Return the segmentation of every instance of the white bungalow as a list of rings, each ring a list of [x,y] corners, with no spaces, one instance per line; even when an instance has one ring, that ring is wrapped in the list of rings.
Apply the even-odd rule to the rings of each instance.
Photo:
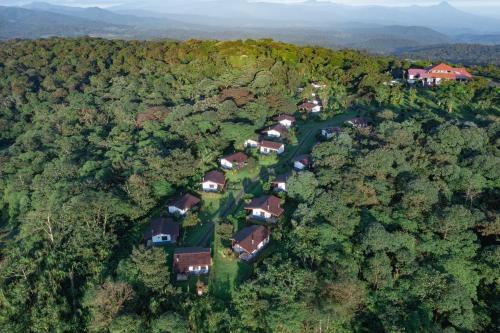
[[[276,125],[270,127],[262,131],[262,134],[272,138],[282,138],[285,133],[286,133],[288,129],[284,126],[280,124],[276,124]]]
[[[259,141],[255,139],[247,139],[244,143],[244,147],[247,148],[258,148],[259,144]]]
[[[285,151],[285,147],[283,143],[276,142],[263,140],[260,144],[260,153],[265,155],[269,155],[270,154],[275,153],[279,155],[283,153]]]
[[[289,128],[293,126],[295,122],[295,117],[288,115],[284,114],[286,115],[281,115],[276,118],[276,121],[287,128]]]
[[[200,199],[190,194],[186,194],[176,199],[170,204],[168,206],[168,210],[170,214],[177,214],[183,216],[185,215],[192,209],[200,203]]]

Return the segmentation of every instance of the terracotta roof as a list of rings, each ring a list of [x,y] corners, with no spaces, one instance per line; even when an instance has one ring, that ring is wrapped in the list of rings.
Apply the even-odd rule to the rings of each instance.
[[[276,142],[264,140],[260,142],[260,146],[263,147],[275,150],[279,150],[283,145],[283,143]]]
[[[261,209],[268,212],[273,215],[278,217],[282,215],[284,211],[280,206],[281,202],[279,198],[271,195],[269,196],[263,196],[258,198],[254,198],[244,209]]]
[[[277,175],[273,181],[272,182],[273,184],[282,183],[286,183],[291,174],[287,173],[285,174]]]
[[[204,176],[203,181],[203,182],[207,182],[208,181],[221,185],[225,185],[226,181],[224,173],[216,170],[214,170],[209,172]]]
[[[248,253],[252,253],[258,249],[257,245],[269,237],[269,231],[266,227],[259,225],[252,225],[241,230],[235,235],[233,239],[235,244],[237,244]]]
[[[211,256],[209,248],[200,248],[194,247],[192,248],[179,248],[175,249],[173,259],[173,265],[175,273],[185,273],[189,272],[189,266],[211,266]]]
[[[298,105],[299,109],[305,110],[309,112],[311,112],[316,105],[314,103],[308,102],[303,102],[299,106]]]
[[[248,156],[243,153],[239,152],[223,157],[222,159],[224,159],[230,162],[241,163],[239,164],[246,162],[248,158]]]
[[[457,68],[455,69],[459,74],[457,75],[462,76],[469,78],[472,78],[472,75],[464,68]]]
[[[183,196],[178,198],[171,202],[170,206],[173,206],[178,208],[182,210],[186,209],[190,209],[199,204],[200,203],[200,199],[190,194],[184,194]]]
[[[442,63],[440,64],[435,66],[430,69],[430,71],[453,71],[454,69],[454,68],[444,63]]]
[[[413,75],[420,79],[431,78],[450,79],[454,80],[458,78],[466,78],[468,79],[473,77],[465,68],[455,68],[446,64],[442,63],[433,67],[422,69],[409,69],[408,71],[409,75]]]
[[[428,76],[428,71],[425,69],[409,69],[408,72],[409,75],[411,75],[415,76],[419,78],[424,78]]]
[[[166,234],[171,235],[175,240],[179,235],[179,224],[169,217],[161,217],[151,221],[150,225],[148,229],[144,234],[144,240],[149,240],[154,236],[162,234]]]
[[[453,80],[457,78],[457,75],[454,73],[434,73],[432,72],[428,74],[430,77],[435,78],[448,79]]]
[[[284,126],[281,124],[276,124],[272,126],[267,128],[268,129],[263,130],[264,133],[266,133],[272,130],[279,132],[281,135],[289,130]]]
[[[301,155],[294,158],[293,161],[294,162],[299,162],[306,166],[310,166],[312,163],[312,159],[311,155],[310,155],[304,154],[306,155]]]
[[[288,120],[292,122],[295,122],[295,117],[290,115],[284,114],[283,115],[279,115],[276,119],[276,121],[280,122],[280,121],[284,120]]]

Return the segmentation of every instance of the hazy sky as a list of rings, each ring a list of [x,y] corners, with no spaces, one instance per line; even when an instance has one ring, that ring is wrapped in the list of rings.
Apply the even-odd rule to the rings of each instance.
[[[153,2],[158,3],[158,0],[30,0],[0,0],[0,5],[20,5],[36,1],[47,2],[55,4],[79,6],[88,6],[111,7],[115,5],[126,4],[136,4],[140,3],[142,5]],[[500,16],[500,0],[447,0],[450,4],[467,11],[484,14],[489,14],[492,16]],[[353,5],[379,5],[390,6],[413,5],[429,5],[438,3],[441,1],[431,0],[318,0]],[[303,2],[305,0],[248,0],[251,1],[261,1],[283,3]],[[200,1],[211,1],[209,0],[184,0],[185,2]],[[163,0],[162,3],[166,4],[172,0]],[[180,0],[174,0],[177,4]]]
[[[373,5],[396,6],[418,4],[416,5],[435,4],[441,1],[431,0],[318,0],[353,5]],[[93,6],[98,5],[106,7],[119,4],[130,3],[147,3],[149,0],[69,0],[37,0],[40,2],[47,2],[56,4],[84,6]],[[457,6],[464,7],[495,6],[500,6],[500,0],[448,0],[449,3]],[[15,5],[32,2],[36,0],[31,1],[27,0],[0,0],[0,5]],[[256,2],[259,1],[265,2],[286,3],[293,3],[302,2],[306,0],[248,0]],[[164,0],[163,3],[168,3],[170,0]],[[196,1],[211,1],[209,0],[194,0]],[[184,0],[187,2],[191,2],[192,0]]]

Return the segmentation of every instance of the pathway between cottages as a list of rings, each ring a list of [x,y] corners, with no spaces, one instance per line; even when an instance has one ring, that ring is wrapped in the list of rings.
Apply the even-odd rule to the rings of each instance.
[[[293,154],[285,160],[281,162],[286,164],[296,157],[301,150],[303,146],[309,139],[313,135],[318,131],[320,127],[334,125],[339,124],[352,115],[348,114],[342,114],[328,121],[320,123],[316,126],[310,128],[299,142]],[[247,192],[245,190],[253,188],[257,184],[260,179],[260,174],[252,178],[250,184],[242,189],[237,194],[226,206],[220,213],[220,217],[224,219],[230,214],[239,206],[242,199]],[[206,233],[196,245],[208,247],[212,238],[215,227],[213,222],[207,222],[211,224]]]
[[[208,224],[208,226],[206,234],[202,236],[198,242],[197,242],[196,246],[199,247],[210,247],[210,243],[214,232],[215,226],[213,222],[204,222]]]

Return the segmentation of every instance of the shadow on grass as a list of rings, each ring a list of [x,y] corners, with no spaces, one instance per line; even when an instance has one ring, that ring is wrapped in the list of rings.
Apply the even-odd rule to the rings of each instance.
[[[236,289],[240,285],[251,276],[253,270],[251,265],[231,256],[231,257],[219,261],[218,265],[225,264],[225,270],[216,272],[217,275],[212,281],[210,285],[210,290],[211,294],[219,299],[227,301],[231,299],[231,295]]]

